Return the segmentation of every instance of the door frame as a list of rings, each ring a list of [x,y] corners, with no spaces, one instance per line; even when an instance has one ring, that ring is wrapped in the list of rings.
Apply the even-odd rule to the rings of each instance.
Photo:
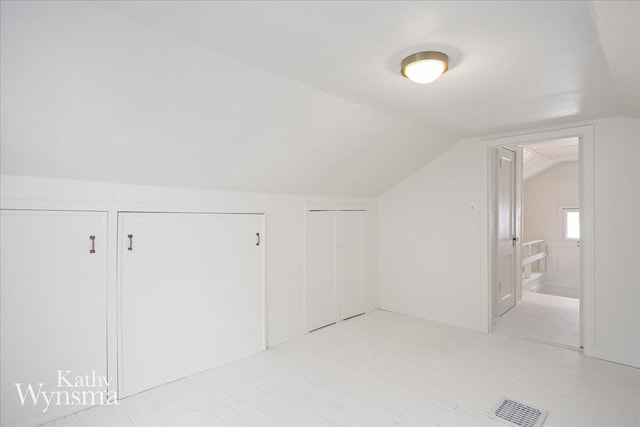
[[[305,204],[304,208],[304,226],[303,269],[303,289],[302,296],[303,316],[304,334],[310,333],[309,328],[309,275],[308,263],[309,250],[308,252],[309,236],[308,230],[309,224],[309,219],[311,212],[316,211],[339,212],[362,212],[367,216],[370,209],[370,205],[362,203],[346,204],[330,204],[314,203],[312,204]],[[364,262],[363,273],[365,276],[365,284],[368,276],[367,271],[368,265],[366,261]],[[365,244],[364,250],[365,261],[367,258],[368,246]]]
[[[481,233],[482,257],[481,266],[485,280],[485,296],[483,310],[486,314],[486,331],[492,332],[493,312],[492,308],[493,300],[491,279],[493,274],[492,261],[492,219],[490,210],[491,168],[491,149],[502,146],[506,147],[524,145],[556,139],[572,137],[579,137],[579,160],[581,229],[580,268],[580,342],[585,354],[592,355],[594,351],[595,309],[595,163],[594,125],[584,125],[544,131],[490,138],[480,140],[480,187],[481,202],[485,209],[480,209],[481,219]]]

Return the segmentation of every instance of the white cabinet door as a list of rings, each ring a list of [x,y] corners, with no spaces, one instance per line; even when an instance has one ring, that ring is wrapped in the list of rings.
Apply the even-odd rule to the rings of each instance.
[[[263,234],[263,215],[163,213],[121,213],[119,217],[120,319],[119,375],[121,396],[127,396],[216,366],[264,350],[263,244],[257,245],[258,233]]]
[[[307,228],[307,299],[308,313],[307,330],[313,330],[335,322],[364,312],[364,285],[365,245],[364,238],[365,212],[355,211],[316,211],[309,214]]]
[[[336,217],[335,212],[311,212],[308,217],[307,232],[307,294],[308,315],[307,326],[310,331],[336,322],[339,316],[337,295],[338,297],[336,274]]]
[[[338,288],[341,296],[340,307],[340,320],[364,313],[364,256],[365,252],[364,235],[364,212],[340,212],[337,218],[337,233],[338,239],[336,260],[337,266]]]
[[[106,294],[107,272],[107,214],[99,212],[34,211],[2,210],[0,220],[1,353],[1,424],[6,426],[29,424],[80,410],[80,406],[60,406],[53,403],[43,412],[46,406],[41,395],[36,406],[29,396],[24,406],[21,404],[15,383],[21,383],[23,389],[32,383],[37,395],[38,383],[43,383],[42,390],[49,392],[58,390],[58,370],[72,370],[67,378],[90,375],[107,376]],[[72,389],[79,391],[105,391],[105,387]],[[91,253],[92,242],[96,252]]]

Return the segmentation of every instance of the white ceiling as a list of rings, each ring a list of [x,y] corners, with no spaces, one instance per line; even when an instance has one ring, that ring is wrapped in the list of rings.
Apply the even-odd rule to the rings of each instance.
[[[378,195],[426,164],[461,137],[509,131],[537,125],[622,114],[638,115],[638,2],[592,4],[588,2],[439,2],[401,1],[207,2],[203,1],[87,2],[23,2],[1,2],[1,173],[238,190],[355,195]],[[451,70],[431,85],[418,86],[401,77],[398,67],[403,56],[425,49],[441,49],[451,56]]]
[[[629,96],[628,90],[616,95],[614,78],[604,55],[590,1],[513,1],[509,2],[409,1],[211,2],[161,2],[110,2],[105,7],[144,23],[180,36],[234,59],[334,94],[398,118],[431,128],[448,131],[459,136],[472,136],[525,127],[540,122],[608,116],[623,112],[627,106],[620,98]],[[628,87],[636,104],[633,114],[638,116],[638,5],[603,1],[598,7],[611,50],[626,55],[624,76],[634,75],[636,87]],[[452,57],[452,68],[443,78],[431,85],[418,86],[400,77],[399,70],[401,59],[416,51],[440,49]],[[624,16],[623,30],[608,22]],[[621,76],[619,83],[623,86],[634,83],[628,80]]]
[[[523,179],[526,180],[541,173],[546,170],[561,163],[570,162],[575,162],[579,160],[579,141],[577,137],[566,138],[525,145],[523,148]]]

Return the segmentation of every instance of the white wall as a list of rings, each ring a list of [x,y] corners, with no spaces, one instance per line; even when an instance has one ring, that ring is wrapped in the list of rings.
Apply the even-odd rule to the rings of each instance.
[[[464,140],[455,145],[426,166],[380,198],[379,220],[380,226],[379,244],[380,248],[380,306],[384,309],[476,330],[485,330],[485,311],[480,302],[484,300],[483,289],[479,281],[481,273],[479,256],[480,230],[478,211],[479,146],[476,140]]]
[[[562,240],[562,225],[560,211],[561,207],[579,207],[579,162],[567,162],[555,166],[525,181],[523,185],[523,232],[525,240],[541,239],[546,240]]]
[[[595,270],[596,280],[595,299],[596,303],[595,338],[597,346],[614,355],[623,362],[631,355],[635,355],[638,366],[639,342],[639,317],[640,275],[637,268],[640,258],[639,236],[640,225],[639,220],[640,202],[638,194],[640,188],[639,183],[640,120],[628,118],[624,119],[616,118],[596,122],[595,130],[596,134],[595,173],[596,261]]]
[[[524,182],[523,223],[524,240],[545,240],[547,254],[546,261],[546,269],[547,273],[544,280],[544,293],[550,293],[555,295],[579,298],[580,292],[579,270],[580,266],[580,252],[577,242],[563,239],[563,225],[562,208],[579,208],[580,200],[579,173],[579,162],[568,162],[559,164],[532,177]]]
[[[363,208],[368,210],[369,224],[368,232],[374,237],[377,233],[377,204],[374,199],[364,198],[215,191],[166,187],[140,186],[60,179],[1,175],[0,180],[1,207],[16,209],[74,209],[107,211],[109,215],[109,246],[115,247],[117,240],[117,212],[123,210],[136,211],[227,212],[247,212],[266,213],[267,327],[267,345],[272,346],[299,336],[305,333],[304,284],[305,208],[310,205]],[[115,303],[116,276],[115,250],[109,260],[109,286],[110,364],[115,370]],[[377,244],[374,238],[369,240],[370,269],[367,284],[367,310],[377,309]]]
[[[480,198],[487,179],[481,166],[486,160],[482,155],[481,143],[478,137],[461,141],[380,198],[379,202],[380,292],[380,308],[481,331],[488,330],[488,282],[487,267],[481,264],[487,253],[481,233],[483,227],[477,206],[487,206]],[[596,186],[595,191],[595,320],[592,355],[640,367],[639,334],[640,302],[638,261],[640,254],[638,245],[639,225],[639,119],[622,117],[597,120],[593,122],[595,129],[595,158],[593,167]]]

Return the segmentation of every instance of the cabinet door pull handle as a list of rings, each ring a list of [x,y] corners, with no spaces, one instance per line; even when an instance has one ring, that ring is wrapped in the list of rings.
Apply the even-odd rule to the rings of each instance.
[[[89,238],[91,241],[91,245],[90,254],[94,254],[96,252],[95,249],[95,237],[94,235],[90,235]]]
[[[132,251],[133,250],[132,243],[133,235],[131,234],[128,235],[129,243],[128,251]]]
[[[260,244],[260,233],[256,233],[257,240],[256,245],[257,246],[261,245]]]

